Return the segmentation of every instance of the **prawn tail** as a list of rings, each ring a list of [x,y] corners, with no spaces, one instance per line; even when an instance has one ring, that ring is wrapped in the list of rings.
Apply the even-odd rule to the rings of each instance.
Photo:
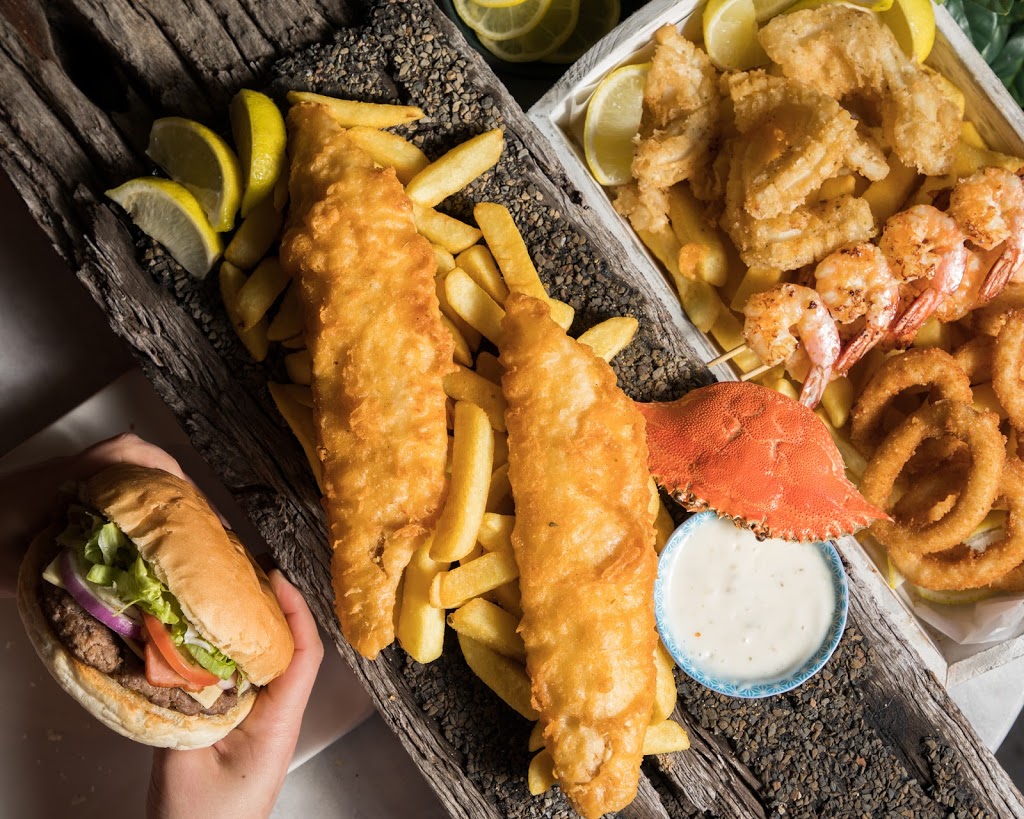
[[[885,333],[885,328],[877,327],[865,327],[847,343],[836,362],[834,371],[837,376],[846,375],[850,368],[860,360],[879,342]]]
[[[799,401],[803,405],[813,409],[818,405],[828,384],[831,379],[832,367],[812,367],[803,383]]]
[[[1020,266],[1024,252],[1008,245],[993,265],[981,286],[978,292],[978,303],[983,304],[996,297],[1001,292]]]
[[[935,311],[944,299],[946,294],[939,290],[929,288],[919,295],[892,327],[891,331],[899,343],[907,343],[914,338],[921,327]]]

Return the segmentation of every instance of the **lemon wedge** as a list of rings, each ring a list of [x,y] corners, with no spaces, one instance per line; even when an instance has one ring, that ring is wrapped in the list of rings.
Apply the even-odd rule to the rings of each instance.
[[[754,0],[709,0],[703,15],[703,32],[705,48],[713,63],[719,68],[745,70],[768,63],[768,58],[757,37],[757,20]]]
[[[584,154],[589,167],[596,180],[603,185],[615,185],[627,183],[632,179],[633,140],[639,130],[642,112],[644,87],[650,67],[650,63],[618,67],[606,76],[594,91],[588,106],[584,127]]]
[[[876,12],[884,12],[892,7],[894,0],[799,0],[785,9],[785,13],[817,8],[827,5],[843,5],[854,8]]]
[[[231,127],[245,184],[241,207],[241,216],[246,217],[257,203],[272,193],[274,186],[286,163],[286,133],[284,120],[276,104],[264,94],[243,88],[233,99],[229,108]]]
[[[527,0],[474,0],[476,5],[486,8],[506,8],[522,4]]]
[[[222,252],[222,240],[210,224],[199,202],[184,186],[174,181],[152,177],[141,177],[129,181],[116,188],[106,191],[106,196],[122,207],[140,229],[163,246],[178,263],[196,278],[204,278]]]
[[[526,0],[511,6],[489,7],[472,0],[454,0],[454,6],[460,18],[478,35],[492,41],[501,41],[521,36],[532,30],[545,17],[554,0]]]
[[[206,214],[215,231],[224,232],[232,229],[241,200],[242,183],[238,160],[226,141],[206,126],[192,120],[178,117],[166,117],[155,121],[151,129],[146,154],[175,181],[183,185],[194,195]]]
[[[580,13],[576,27],[566,41],[544,58],[544,62],[563,64],[573,63],[594,44],[614,28],[618,23],[621,13],[620,0],[589,0],[584,13]]]
[[[907,55],[915,58],[919,63],[923,63],[930,53],[934,44],[936,31],[934,11],[930,0],[895,0],[890,9],[880,12],[880,18],[893,32],[901,47]]]
[[[477,35],[483,45],[497,57],[507,62],[525,62],[539,60],[552,53],[568,40],[575,30],[580,14],[580,0],[553,0],[546,13],[536,25],[527,32],[516,37],[502,40],[492,40],[481,34]]]
[[[755,18],[758,24],[765,22],[794,5],[794,0],[754,0]]]

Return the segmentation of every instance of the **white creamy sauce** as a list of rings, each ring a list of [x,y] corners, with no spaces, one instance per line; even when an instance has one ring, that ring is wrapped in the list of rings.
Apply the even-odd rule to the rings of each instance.
[[[665,607],[668,625],[682,649],[703,672],[734,684],[768,682],[789,676],[816,652],[828,633],[836,603],[833,581],[824,555],[812,544],[771,539],[760,542],[749,531],[739,529],[727,520],[716,518],[699,525],[679,547],[665,589]]]

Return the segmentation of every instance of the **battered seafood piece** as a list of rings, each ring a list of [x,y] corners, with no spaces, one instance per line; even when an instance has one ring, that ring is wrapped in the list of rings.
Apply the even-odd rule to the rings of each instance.
[[[655,33],[656,48],[644,90],[643,116],[635,150],[632,171],[648,208],[654,213],[660,213],[662,222],[653,229],[663,226],[667,206],[663,201],[665,191],[677,182],[689,180],[697,198],[708,200],[719,197],[711,171],[712,149],[719,136],[721,99],[718,88],[718,74],[707,55],[684,37],[671,25],[665,25]]]
[[[956,105],[944,92],[941,77],[927,70],[905,55],[891,31],[870,13],[839,5],[826,5],[776,17],[761,29],[758,36],[769,57],[782,68],[783,73],[838,100],[854,95],[867,95],[880,104],[883,129],[887,140],[903,163],[929,175],[942,175],[951,169],[955,145],[959,137],[962,117]]]
[[[500,362],[507,368],[501,384],[508,404],[509,476],[516,502],[516,521],[512,539],[520,574],[523,616],[520,632],[525,642],[533,702],[544,726],[543,740],[554,761],[554,772],[571,805],[584,816],[592,819],[627,806],[636,796],[644,736],[653,711],[655,692],[654,652],[656,644],[653,591],[656,569],[644,419],[618,386],[612,369],[588,348],[569,338],[549,317],[547,306],[531,297],[515,293],[507,300]]]
[[[338,616],[345,637],[361,654],[372,659],[394,639],[393,613],[401,574],[438,515],[444,499],[447,440],[442,376],[453,370],[453,341],[441,322],[434,281],[435,265],[431,244],[417,234],[410,203],[392,168],[381,169],[349,139],[324,106],[299,103],[288,114],[291,214],[280,252],[281,264],[299,282],[312,365],[312,390],[333,559],[332,571]]]

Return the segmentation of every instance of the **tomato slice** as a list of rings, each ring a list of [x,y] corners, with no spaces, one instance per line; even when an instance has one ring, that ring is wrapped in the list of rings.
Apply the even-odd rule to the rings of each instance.
[[[179,687],[199,690],[219,682],[220,678],[198,665],[187,660],[177,648],[165,626],[155,617],[143,611],[143,620],[148,639],[146,644],[147,678],[151,684],[161,687]],[[167,666],[166,670],[154,668],[151,679],[150,662],[151,654],[158,654]],[[170,671],[179,678],[179,682],[156,682],[155,680],[170,680],[172,676],[165,671]],[[151,644],[156,652],[149,651]]]

